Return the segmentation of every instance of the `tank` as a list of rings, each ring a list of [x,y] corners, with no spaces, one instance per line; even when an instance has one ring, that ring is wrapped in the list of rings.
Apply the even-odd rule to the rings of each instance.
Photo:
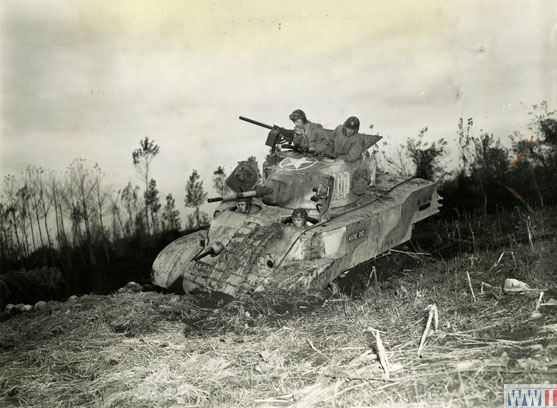
[[[342,274],[409,240],[414,224],[437,213],[440,206],[436,183],[416,178],[406,178],[384,173],[375,173],[374,163],[369,157],[352,163],[290,150],[279,150],[274,147],[266,162],[263,180],[258,180],[258,171],[248,162],[240,162],[225,183],[232,192],[222,197],[211,198],[209,202],[220,201],[208,230],[202,230],[182,237],[171,243],[157,256],[152,269],[152,282],[161,287],[168,288],[181,278],[184,291],[189,292],[196,290],[221,292],[233,296],[263,291],[269,288],[300,290],[323,290]],[[305,225],[297,226],[292,223],[292,214],[295,209],[304,209],[308,216]],[[252,201],[248,211],[242,213],[239,201]],[[370,136],[365,139],[368,147],[377,142],[381,136]]]

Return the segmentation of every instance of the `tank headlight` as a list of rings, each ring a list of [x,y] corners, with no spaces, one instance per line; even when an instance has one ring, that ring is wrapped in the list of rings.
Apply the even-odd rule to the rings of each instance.
[[[274,261],[269,253],[264,256],[259,256],[258,259],[258,265],[262,267],[271,268],[275,267],[274,266]]]
[[[272,259],[267,259],[266,264],[267,267],[269,268],[273,268],[274,266],[274,261],[273,263]]]
[[[207,246],[208,242],[208,238],[203,234],[198,236],[197,237],[197,245],[199,250],[201,250],[205,248]]]
[[[272,268],[275,266],[275,262],[271,256],[272,255],[266,254],[265,256],[261,256],[258,258],[257,259],[257,263],[260,267],[267,268]]]

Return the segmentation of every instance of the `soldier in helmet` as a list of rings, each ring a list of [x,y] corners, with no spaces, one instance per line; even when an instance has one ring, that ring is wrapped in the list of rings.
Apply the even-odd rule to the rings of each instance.
[[[306,226],[307,224],[308,219],[308,215],[306,210],[302,208],[297,208],[293,210],[292,215],[292,224],[297,227],[302,228]]]
[[[295,146],[306,152],[316,152],[316,146],[320,141],[323,128],[321,124],[310,122],[302,110],[297,109],[289,115],[290,120],[295,124],[293,142]]]
[[[334,132],[334,145],[333,156],[344,160],[350,162],[359,160],[364,150],[364,145],[363,136],[358,133],[360,125],[359,118],[352,116],[345,121],[343,125],[339,125]]]
[[[293,130],[288,130],[277,127],[273,128],[269,133],[268,140],[272,140],[273,145],[282,142],[286,140],[294,145],[296,149],[302,152],[309,152],[316,155],[332,156],[333,148],[333,143],[332,136],[320,124],[309,121],[302,110],[297,109],[288,116],[295,126]]]
[[[242,213],[246,214],[250,214],[253,212],[252,208],[252,199],[248,197],[249,198],[241,198],[236,201],[236,211]]]

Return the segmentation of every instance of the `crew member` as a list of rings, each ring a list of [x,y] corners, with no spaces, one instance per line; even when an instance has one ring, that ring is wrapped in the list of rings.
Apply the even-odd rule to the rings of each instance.
[[[290,120],[294,123],[294,134],[293,141],[294,145],[304,152],[315,151],[316,145],[320,140],[320,136],[319,134],[323,129],[322,124],[314,123],[308,120],[303,110],[297,109],[289,115]]]
[[[352,116],[345,121],[343,125],[339,125],[334,132],[334,145],[333,156],[348,162],[353,162],[359,160],[364,150],[364,146],[365,144],[362,135],[358,133],[360,125],[359,118]]]
[[[303,228],[307,226],[308,215],[306,210],[302,208],[297,208],[293,210],[292,215],[292,224],[297,227],[299,228]]]
[[[241,198],[236,201],[236,211],[242,213],[249,214],[251,213],[252,205],[252,199],[248,197],[249,198]]]

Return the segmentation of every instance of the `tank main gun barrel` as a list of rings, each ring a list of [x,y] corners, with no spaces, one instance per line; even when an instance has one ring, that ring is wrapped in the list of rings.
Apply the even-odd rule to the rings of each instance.
[[[208,200],[209,203],[221,201],[229,201],[241,199],[243,198],[260,197],[270,194],[273,192],[272,188],[266,187],[260,187],[250,191],[238,193],[233,193],[222,196],[210,198]]]

